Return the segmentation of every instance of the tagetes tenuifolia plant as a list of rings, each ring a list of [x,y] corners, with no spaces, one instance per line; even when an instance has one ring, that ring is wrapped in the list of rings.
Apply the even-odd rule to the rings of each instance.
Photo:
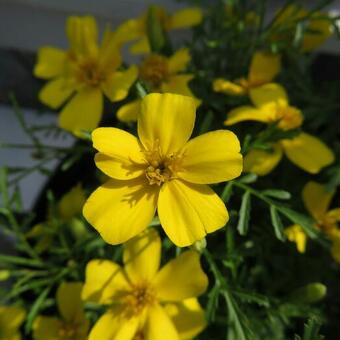
[[[162,227],[170,239],[178,246],[188,246],[225,225],[229,217],[224,203],[214,191],[207,185],[230,180],[239,176],[242,170],[242,158],[238,139],[232,132],[225,130],[213,131],[189,140],[194,126],[196,105],[193,98],[172,94],[149,94],[143,99],[138,120],[138,139],[125,131],[114,128],[101,128],[94,130],[92,136],[94,148],[98,150],[95,158],[96,166],[112,179],[97,189],[88,199],[83,210],[84,216],[99,232],[106,242],[116,244],[125,242],[145,229],[151,221],[157,210]]]
[[[22,307],[14,306],[0,306],[0,333],[1,339],[8,340],[21,340],[22,338],[19,329],[24,321],[26,316],[26,311]]]
[[[87,264],[85,284],[82,294],[84,300],[106,305],[107,309],[94,326],[89,335],[89,340],[122,339],[133,339],[138,338],[154,340],[162,338],[171,340],[194,337],[205,328],[206,324],[204,313],[196,298],[206,291],[208,284],[208,280],[200,265],[199,254],[194,251],[186,251],[160,268],[161,254],[161,241],[156,231],[150,228],[123,245],[123,268],[118,264],[108,260],[94,259]]]

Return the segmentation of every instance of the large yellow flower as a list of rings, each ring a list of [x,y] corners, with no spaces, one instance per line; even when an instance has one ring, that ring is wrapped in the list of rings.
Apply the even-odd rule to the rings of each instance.
[[[19,329],[24,320],[26,316],[25,310],[20,307],[12,306],[0,306],[0,339],[5,340],[21,340],[22,338]]]
[[[334,259],[340,263],[340,230],[337,225],[337,222],[340,222],[340,208],[336,208],[329,210],[330,203],[335,193],[334,191],[327,191],[324,185],[311,181],[304,186],[302,194],[303,201],[306,208],[315,221],[315,226],[326,234],[332,242],[332,247],[331,251]],[[306,247],[307,237],[300,225],[292,225],[286,229],[286,233],[289,240],[296,243],[299,252],[304,253]]]
[[[261,175],[265,175],[272,171],[283,157],[283,152],[289,159],[289,160],[302,169],[313,174],[317,173],[324,167],[330,164],[334,161],[334,154],[322,141],[315,137],[303,132],[291,139],[284,139],[272,145],[272,151],[266,151],[258,149],[251,150],[246,156],[244,160],[244,171],[251,172]],[[278,84],[270,83],[254,89],[250,92],[250,97],[254,106],[243,106],[230,111],[224,124],[229,126],[239,122],[251,120],[269,124],[276,123],[278,128],[284,130],[288,130],[300,127],[303,121],[303,117],[300,110],[290,105],[286,92],[283,87]]]
[[[183,73],[187,66],[190,60],[189,50],[187,48],[183,48],[174,53],[171,57],[167,57],[157,54],[151,54],[145,58],[139,68],[139,78],[146,83],[150,91],[164,93],[166,92],[180,94],[194,97],[188,85],[189,81],[193,78],[193,74]],[[136,121],[139,111],[140,113],[141,100],[140,98],[120,107],[117,113],[118,119],[124,122]],[[197,106],[201,102],[196,98]]]
[[[206,325],[203,312],[196,298],[207,290],[208,280],[201,268],[198,254],[194,251],[186,251],[159,269],[161,257],[161,242],[157,232],[153,229],[149,228],[140,235],[127,242],[124,246],[123,256],[124,268],[109,260],[93,260],[88,263],[86,269],[86,278],[82,295],[84,300],[106,305],[108,308],[95,324],[90,333],[89,340],[133,339],[166,340],[187,339],[196,336]]]
[[[86,16],[84,17],[69,17],[66,26],[66,31],[70,46],[67,51],[48,46],[42,47],[38,53],[38,60],[33,72],[37,77],[50,80],[42,89],[39,94],[39,99],[45,104],[54,109],[58,109],[66,102],[59,116],[59,127],[77,134],[82,130],[91,130],[97,127],[101,119],[103,108],[103,93],[113,102],[121,100],[125,98],[130,87],[137,77],[137,68],[133,66],[126,70],[119,70],[121,63],[121,58],[115,35],[107,32],[100,47],[96,40],[98,35],[95,18]]]
[[[63,282],[58,288],[56,295],[56,300],[61,317],[43,316],[38,316],[35,320],[33,326],[33,336],[35,340],[64,340],[68,339],[77,340],[83,340],[87,339],[87,335],[89,328],[89,322],[85,317],[83,309],[83,304],[81,299],[82,283],[74,282],[70,283]]]
[[[161,224],[169,238],[178,246],[188,246],[206,235],[224,226],[228,219],[228,214],[224,203],[207,184],[223,182],[239,176],[242,170],[242,158],[238,139],[231,131],[221,130],[206,133],[189,141],[194,126],[196,104],[193,98],[175,94],[154,94],[144,96],[141,106],[141,112],[138,118],[138,130],[139,140],[134,136],[122,130],[114,128],[97,128],[92,135],[94,147],[99,151],[95,158],[96,166],[112,178],[92,194],[85,204],[83,211],[85,217],[99,232],[107,243],[114,244],[123,243],[144,230],[151,221],[157,208]]]
[[[222,93],[230,95],[243,95],[247,94],[252,91],[252,89],[270,82],[274,79],[281,69],[281,60],[279,55],[265,52],[258,51],[253,55],[249,69],[248,78],[243,78],[237,79],[232,82],[228,80],[221,78],[214,80],[213,85],[213,90],[216,92]]]
[[[137,18],[128,20],[123,23],[117,28],[116,33],[117,39],[121,44],[129,41],[138,40],[131,46],[130,51],[135,54],[146,53],[150,53],[150,48],[147,35],[147,13],[145,13]],[[191,27],[199,24],[202,20],[202,12],[200,8],[196,7],[186,8],[178,11],[173,14],[169,14],[165,9],[159,6],[154,6],[158,20],[160,21],[162,28],[166,31]]]

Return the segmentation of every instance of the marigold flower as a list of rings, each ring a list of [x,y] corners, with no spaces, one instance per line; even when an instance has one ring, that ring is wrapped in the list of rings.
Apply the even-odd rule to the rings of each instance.
[[[59,122],[60,127],[77,134],[82,130],[91,130],[97,127],[101,119],[103,108],[103,93],[113,102],[124,99],[127,95],[129,89],[137,77],[137,68],[133,66],[126,70],[119,70],[121,63],[121,57],[114,33],[106,33],[102,43],[99,47],[96,39],[98,35],[95,19],[89,16],[81,17],[72,17],[67,18],[66,31],[70,46],[67,51],[48,46],[39,49],[37,63],[34,69],[34,75],[40,78],[50,80],[42,89],[39,94],[40,101],[54,109],[59,108],[67,101],[60,113]]]
[[[61,317],[39,316],[35,319],[33,326],[33,336],[35,340],[62,340],[66,339],[83,340],[87,339],[87,335],[89,328],[89,321],[85,318],[82,301],[81,299],[82,283],[76,282],[64,282],[58,287],[56,295],[56,301]]]
[[[151,92],[157,92],[164,93],[166,92],[178,94],[194,97],[188,85],[189,81],[193,78],[193,74],[183,73],[191,59],[188,48],[183,48],[175,52],[171,57],[167,57],[157,54],[151,54],[146,57],[139,68],[139,78],[145,82]],[[137,99],[120,107],[117,113],[118,119],[124,122],[136,121],[138,114],[140,111],[141,99]],[[201,102],[195,98],[197,105]]]
[[[6,340],[21,340],[22,338],[19,329],[24,320],[26,316],[26,312],[23,308],[15,306],[0,306],[0,335],[1,339]]]
[[[195,120],[195,102],[192,98],[175,94],[154,94],[144,96],[138,118],[138,130],[139,140],[134,136],[122,130],[114,128],[98,128],[92,134],[94,148],[98,150],[95,160],[97,167],[113,179],[100,187],[90,196],[84,206],[83,213],[85,217],[97,230],[107,243],[114,244],[123,243],[146,228],[152,219],[157,208],[161,224],[169,238],[178,246],[188,246],[212,232],[224,226],[228,219],[228,214],[224,203],[207,184],[223,182],[239,176],[242,170],[242,158],[238,139],[232,132],[225,130],[212,131],[188,141],[192,132]]]
[[[130,51],[135,54],[150,53],[150,48],[147,35],[147,13],[144,13],[143,15],[135,19],[131,19],[124,22],[117,28],[116,33],[117,40],[121,43],[137,40],[130,48]],[[197,7],[186,8],[178,11],[172,14],[170,14],[163,8],[159,6],[154,6],[156,10],[156,14],[164,30],[167,31],[191,27],[199,24],[202,20],[203,15],[201,9]]]
[[[108,308],[95,324],[89,335],[89,340],[124,339],[185,339],[194,337],[205,328],[206,324],[203,311],[196,298],[207,290],[208,282],[207,277],[201,268],[198,253],[190,250],[182,253],[159,269],[161,257],[161,241],[157,232],[150,228],[124,244],[123,256],[124,268],[109,260],[94,259],[88,263],[86,269],[86,277],[82,296],[84,300],[106,305]]]
[[[215,79],[213,83],[213,90],[216,92],[222,93],[230,95],[243,95],[247,94],[252,91],[252,89],[270,82],[274,79],[281,70],[281,60],[280,56],[268,52],[258,51],[253,55],[250,66],[248,76],[247,78],[243,78],[237,79],[233,82],[226,80],[222,78]]]
[[[302,193],[303,202],[307,210],[315,221],[315,227],[319,229],[327,235],[332,242],[332,246],[331,250],[333,258],[340,263],[340,230],[337,225],[340,220],[340,207],[329,210],[330,203],[336,191],[327,191],[325,186],[313,181],[309,181],[304,187]],[[307,242],[307,237],[300,225],[294,225],[287,228],[286,232],[289,240],[296,243],[299,252],[304,253],[305,251],[305,246],[301,246]],[[296,236],[294,237],[293,232]]]
[[[252,172],[259,175],[266,175],[274,169],[283,157],[283,152],[289,159],[289,160],[302,169],[313,174],[317,173],[324,167],[331,164],[334,160],[334,154],[322,141],[317,138],[306,133],[301,132],[299,135],[291,139],[283,139],[272,145],[272,152],[268,151],[253,149],[244,157],[244,170],[248,172]],[[252,90],[250,94],[250,98],[254,106],[243,106],[232,110],[228,113],[225,125],[229,126],[239,122],[251,120],[271,124],[276,123],[278,128],[284,130],[288,130],[300,127],[303,121],[301,110],[289,105],[288,97],[283,87],[278,84],[270,83]]]

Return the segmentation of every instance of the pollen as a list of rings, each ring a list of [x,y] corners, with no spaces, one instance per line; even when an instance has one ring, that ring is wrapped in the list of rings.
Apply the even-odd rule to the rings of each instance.
[[[67,339],[73,339],[77,334],[77,327],[76,325],[72,323],[68,323],[64,322],[62,326],[59,330],[58,333],[60,337],[60,338]]]
[[[76,78],[80,83],[92,86],[97,86],[101,84],[105,79],[105,72],[101,71],[96,60],[91,58],[87,58],[89,59],[82,60],[77,62],[76,70],[75,72]]]
[[[168,63],[167,59],[163,56],[156,54],[152,54],[147,57],[139,67],[139,72],[140,78],[150,85],[153,90],[157,90],[163,82],[167,80],[169,76]]]

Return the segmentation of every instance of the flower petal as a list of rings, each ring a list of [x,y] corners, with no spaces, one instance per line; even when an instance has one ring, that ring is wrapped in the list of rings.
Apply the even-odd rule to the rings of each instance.
[[[283,154],[282,148],[277,144],[272,146],[272,151],[268,151],[257,149],[252,149],[244,158],[244,172],[251,172],[260,176],[264,176],[271,172],[278,164],[282,158]]]
[[[157,274],[153,282],[157,291],[157,295],[161,301],[180,301],[192,297],[196,297],[204,293],[208,286],[208,279],[206,275],[203,271],[200,264],[200,257],[197,252],[190,250],[182,253],[176,258],[168,262]]]
[[[309,181],[304,187],[302,191],[302,196],[304,204],[306,208],[312,217],[317,221],[324,217],[330,205],[330,203],[334,195],[334,191],[330,192],[326,190],[325,186],[313,181]]]
[[[174,303],[169,303],[165,304],[164,308],[167,313],[171,318],[179,334],[179,338],[184,340],[187,339],[192,339],[196,337],[207,325],[204,311],[196,298],[189,298],[182,302]]]
[[[169,73],[171,74],[175,74],[181,71],[184,71],[186,68],[191,59],[190,53],[188,48],[182,48],[178,50],[168,59],[168,65]]]
[[[164,94],[153,93],[143,97],[141,108],[141,112],[138,118],[138,134],[142,143],[147,150],[152,150],[159,147],[162,153],[166,155],[177,151],[187,142],[191,135],[194,125],[196,113],[195,112],[196,107],[195,102],[192,98],[180,95],[172,94],[168,93]]]
[[[229,95],[243,95],[246,93],[246,89],[243,87],[237,84],[227,80],[220,78],[213,80],[213,89],[215,92],[222,93]]]
[[[305,133],[301,133],[296,137],[292,139],[283,140],[280,142],[284,149],[285,153],[289,160],[302,169],[310,173],[315,174],[319,172],[322,168],[327,166],[334,162],[335,157],[333,152],[319,139],[315,137]]]
[[[273,111],[264,109],[259,109],[249,106],[242,106],[232,110],[227,114],[227,118],[224,122],[224,125],[228,126],[244,121],[257,121],[265,123],[269,123],[269,122],[273,121]]]
[[[129,50],[131,53],[136,55],[141,54],[147,54],[151,52],[149,43],[147,37],[145,36],[146,37],[141,37],[138,41],[134,43],[130,46]]]
[[[227,222],[229,218],[227,210],[223,202],[213,190],[206,185],[191,184],[180,180],[171,180],[163,185],[161,189],[158,201],[158,214],[163,228],[167,235],[173,243],[180,247],[188,246],[192,244],[196,241],[202,239],[205,235],[223,227]]]
[[[66,56],[66,52],[60,49],[53,47],[49,46],[45,46],[38,50],[37,62],[34,68],[33,72],[36,77],[44,79],[49,79],[57,76],[63,73],[65,66]]]
[[[123,258],[124,264],[124,268],[132,282],[151,281],[157,272],[159,268],[161,256],[161,241],[157,232],[153,228],[148,228],[139,235],[133,238],[124,244]]]
[[[88,87],[81,90],[67,103],[61,112],[59,118],[59,126],[64,129],[71,132],[77,134],[81,132],[81,130],[92,130],[97,127],[100,121],[102,115],[103,107],[103,97],[100,89],[96,88],[92,88]]]
[[[60,337],[60,331],[62,328],[63,324],[60,319],[53,317],[39,316],[34,320],[33,327],[33,331],[34,339],[37,340],[55,339],[59,339]]]
[[[68,322],[78,322],[84,319],[84,315],[82,302],[81,297],[81,292],[83,287],[82,283],[78,282],[64,282],[60,284],[57,290],[56,297],[58,308],[63,319]]]
[[[123,317],[119,310],[114,308],[109,310],[100,317],[93,327],[89,335],[88,340],[120,340],[133,339],[138,327],[138,318],[132,318],[128,319]]]
[[[334,208],[336,209],[331,209],[331,210],[327,212],[327,217],[337,222],[340,222],[340,208]]]
[[[251,62],[249,74],[249,80],[251,84],[262,84],[266,83],[271,82],[280,71],[281,69],[281,60],[280,55],[276,54],[269,53],[263,52],[256,52],[253,57]]]
[[[285,90],[281,85],[274,83],[270,83],[251,89],[249,94],[252,101],[255,106],[263,109],[274,105],[278,105],[282,107],[288,106],[289,101],[288,100],[287,94]]]
[[[75,216],[81,213],[84,204],[86,200],[85,193],[80,183],[79,184],[71,188],[71,190],[64,194],[58,203],[58,207],[57,205],[59,215],[62,219],[66,221],[71,219]]]
[[[123,105],[118,109],[117,114],[117,118],[121,121],[127,123],[136,121],[141,109],[141,101],[142,100],[138,99]]]
[[[191,27],[199,24],[202,20],[203,15],[201,9],[197,7],[190,7],[192,8],[187,8],[177,11],[172,15],[171,16],[168,25],[167,29],[177,29]]]
[[[137,66],[133,65],[124,71],[118,71],[111,74],[103,85],[103,90],[106,96],[113,102],[119,101],[125,98],[128,93],[130,88],[137,78],[138,73]]]
[[[83,210],[83,214],[88,221],[101,235],[106,242],[110,244],[118,244],[123,243],[135,236],[145,229],[152,219],[156,209],[157,194],[159,189],[148,184],[146,178],[139,178],[126,181],[110,180],[93,192],[85,204]]]
[[[225,130],[218,130],[203,134],[189,141],[184,147],[181,152],[183,155],[180,168],[177,173],[178,177],[190,182],[200,184],[206,184],[217,183],[230,180],[240,175],[243,167],[242,156],[240,153],[240,144],[238,138],[233,132]]]
[[[96,166],[107,175],[113,178],[124,180],[135,178],[143,174],[145,166],[142,166],[145,162],[140,143],[136,137],[129,133],[123,130],[115,128],[97,128],[92,132],[93,147],[99,151],[95,157]]]
[[[108,305],[114,303],[121,293],[123,291],[129,289],[129,284],[122,268],[117,264],[109,260],[95,259],[87,263],[85,274],[85,281],[82,293],[82,300]]]
[[[60,77],[50,81],[45,85],[43,87],[40,91],[38,96],[40,101],[44,104],[54,109],[59,107],[71,96],[75,89],[65,78]]]
[[[295,224],[288,227],[284,231],[289,241],[294,242],[296,245],[297,250],[301,253],[305,253],[307,240],[307,236],[306,234],[300,226],[296,224]]]
[[[0,319],[1,335],[5,337],[6,337],[7,334],[12,334],[16,332],[18,330],[25,319],[26,315],[26,313],[24,309],[20,307],[12,306],[0,306]]]

